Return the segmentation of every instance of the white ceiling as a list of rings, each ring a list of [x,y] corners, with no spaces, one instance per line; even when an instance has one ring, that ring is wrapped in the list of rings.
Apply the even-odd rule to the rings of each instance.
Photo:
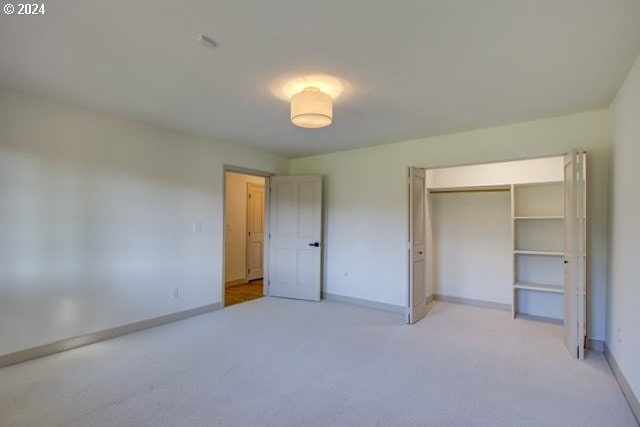
[[[608,0],[567,0],[313,1],[111,1],[47,1],[45,16],[0,15],[0,88],[20,91],[120,115],[190,133],[290,157],[355,148],[608,107],[640,49],[640,1]],[[289,122],[289,104],[270,93],[270,85],[287,75],[329,73],[348,82],[353,89],[334,103],[334,125],[323,129],[298,129]],[[218,48],[209,49],[194,43],[199,34],[206,34],[218,42]]]

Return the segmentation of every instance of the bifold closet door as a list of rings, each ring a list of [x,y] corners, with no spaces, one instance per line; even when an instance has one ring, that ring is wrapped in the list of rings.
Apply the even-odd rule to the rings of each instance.
[[[418,168],[409,168],[408,190],[409,234],[408,242],[409,296],[409,304],[407,320],[409,324],[413,324],[425,316],[427,312],[428,297],[427,292],[427,277],[426,273],[427,257],[426,222],[426,199],[425,170]]]
[[[565,198],[564,225],[564,273],[565,307],[564,340],[569,351],[572,356],[580,359],[584,358],[584,354],[586,330],[586,153],[574,150],[565,156],[564,177]]]

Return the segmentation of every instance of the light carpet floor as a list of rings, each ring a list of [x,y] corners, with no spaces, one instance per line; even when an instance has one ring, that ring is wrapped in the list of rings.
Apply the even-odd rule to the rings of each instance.
[[[434,304],[427,318],[410,327],[399,315],[327,301],[317,303],[271,298],[263,298],[211,313],[6,368],[0,370],[0,425],[5,426],[458,426],[637,426],[634,418],[602,354],[591,353],[584,363],[571,359],[562,342],[560,326],[521,319],[513,321],[506,312],[439,302]]]

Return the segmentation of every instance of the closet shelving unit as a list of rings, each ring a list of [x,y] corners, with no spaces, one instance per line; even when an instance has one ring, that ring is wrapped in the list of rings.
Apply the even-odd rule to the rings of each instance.
[[[564,294],[563,276],[564,272],[564,183],[560,181],[536,183],[516,184],[511,185],[512,234],[513,244],[513,293],[512,314],[514,318],[519,314],[519,302],[524,293],[539,293]]]

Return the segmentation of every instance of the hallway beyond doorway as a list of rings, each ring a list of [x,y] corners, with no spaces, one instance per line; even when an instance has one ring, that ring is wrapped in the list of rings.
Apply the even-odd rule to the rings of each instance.
[[[244,284],[236,285],[227,287],[225,291],[225,307],[232,305],[241,303],[263,297],[263,282],[261,278]]]

